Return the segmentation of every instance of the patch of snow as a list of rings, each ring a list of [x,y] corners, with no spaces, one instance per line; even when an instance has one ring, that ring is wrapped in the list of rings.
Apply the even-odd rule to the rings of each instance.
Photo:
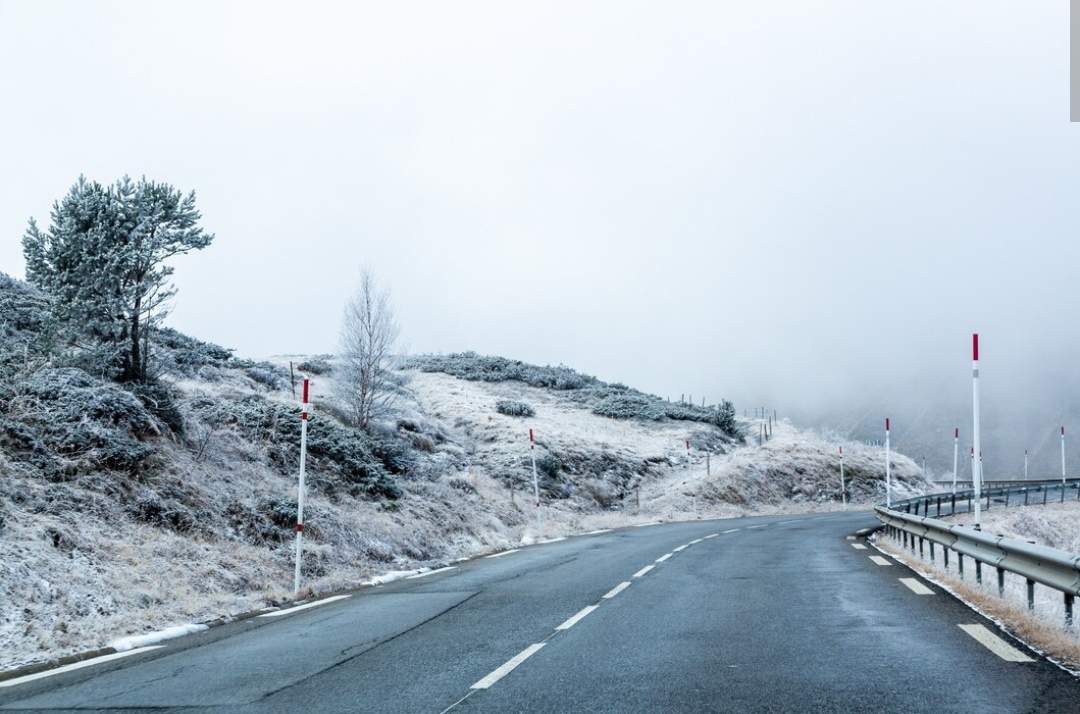
[[[157,644],[164,641],[207,630],[209,626],[202,624],[190,623],[171,627],[158,631],[141,635],[136,635],[124,637],[111,642],[109,646],[119,652],[124,652],[130,650]]]

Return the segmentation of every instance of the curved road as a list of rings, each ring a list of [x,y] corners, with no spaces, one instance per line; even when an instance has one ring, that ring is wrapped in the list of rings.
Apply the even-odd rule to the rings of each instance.
[[[848,536],[877,522],[868,512],[687,522],[624,529],[577,537],[462,563],[451,569],[360,591],[344,599],[272,617],[253,618],[168,642],[156,649],[0,689],[0,710],[49,711],[366,712],[537,712],[730,711],[1063,712],[1080,710],[1080,681],[1006,637],[989,622],[904,567]]]

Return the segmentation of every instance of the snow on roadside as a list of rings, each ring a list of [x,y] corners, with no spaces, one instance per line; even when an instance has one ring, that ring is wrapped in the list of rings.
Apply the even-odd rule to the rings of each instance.
[[[209,629],[208,625],[202,624],[189,623],[189,624],[178,625],[147,634],[124,637],[112,642],[108,645],[117,651],[122,652],[151,645]]]

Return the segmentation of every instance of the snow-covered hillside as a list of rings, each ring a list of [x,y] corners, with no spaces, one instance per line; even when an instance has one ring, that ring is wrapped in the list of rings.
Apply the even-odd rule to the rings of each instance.
[[[300,420],[286,360],[252,361],[167,329],[156,333],[152,344],[161,370],[154,384],[138,387],[110,382],[42,347],[47,338],[41,297],[25,285],[0,276],[0,473],[0,601],[16,606],[0,608],[0,669],[103,646],[121,636],[248,611],[289,598]],[[297,374],[312,378],[316,411],[310,423],[304,581],[312,591],[352,587],[384,576],[559,535],[650,520],[839,507],[836,443],[781,424],[774,439],[761,447],[744,445],[724,404],[706,408],[675,404],[568,370],[467,355],[418,361],[396,375],[398,399],[368,433],[348,427],[332,394],[332,365],[328,359],[294,359]],[[863,504],[882,495],[880,455],[846,443],[852,495]],[[530,427],[534,430],[545,530],[538,533],[531,495]],[[897,454],[894,474],[905,491],[922,487],[913,462]]]

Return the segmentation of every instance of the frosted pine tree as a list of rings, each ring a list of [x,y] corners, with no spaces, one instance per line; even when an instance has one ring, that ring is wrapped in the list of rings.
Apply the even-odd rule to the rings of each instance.
[[[149,336],[166,312],[168,300],[176,293],[169,280],[174,269],[164,263],[171,257],[206,247],[215,237],[199,228],[200,213],[196,210],[194,192],[185,195],[168,184],[141,179],[136,183],[126,176],[109,187],[80,177],[64,198],[53,205],[49,229],[43,232],[32,219],[22,240],[28,280],[52,295],[57,316],[72,329],[82,347],[94,351],[99,362],[121,380],[140,382],[148,380]],[[81,338],[90,338],[91,345],[81,344]]]

